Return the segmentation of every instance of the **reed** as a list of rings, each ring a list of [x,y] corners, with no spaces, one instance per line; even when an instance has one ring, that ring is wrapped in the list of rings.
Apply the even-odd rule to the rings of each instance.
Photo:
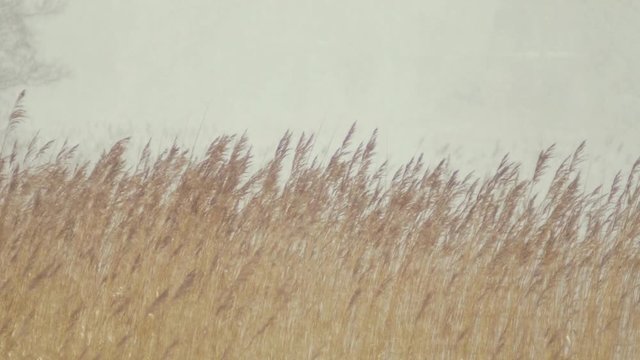
[[[203,158],[194,160],[190,153],[175,145],[153,159],[148,149],[133,167],[123,159],[128,141],[119,141],[94,164],[74,164],[74,149],[65,145],[57,155],[44,160],[52,145],[30,145],[26,157],[3,152],[0,166],[0,350],[3,358],[233,359],[458,358],[517,358],[628,359],[640,357],[640,185],[637,174],[640,162],[608,185],[586,190],[579,181],[583,144],[551,176],[549,188],[537,189],[554,148],[541,151],[533,176],[527,176],[506,157],[490,178],[459,174],[444,161],[431,168],[423,158],[412,159],[386,181],[387,165],[374,167],[376,133],[369,141],[353,147],[354,127],[330,159],[312,159],[314,138],[302,134],[296,142],[291,132],[284,135],[270,161],[254,170],[247,136],[222,136],[214,140]]]

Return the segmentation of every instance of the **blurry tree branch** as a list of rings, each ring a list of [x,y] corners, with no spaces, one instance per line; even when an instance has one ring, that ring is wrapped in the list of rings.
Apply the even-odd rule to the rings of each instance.
[[[0,0],[0,92],[14,87],[49,82],[59,78],[65,73],[60,66],[42,61],[39,57],[34,45],[34,38],[27,21],[29,17],[45,15],[56,13],[62,10],[65,4],[65,0]]]

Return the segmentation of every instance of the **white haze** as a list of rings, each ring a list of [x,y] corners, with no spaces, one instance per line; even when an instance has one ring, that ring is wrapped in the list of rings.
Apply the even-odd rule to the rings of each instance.
[[[64,13],[34,22],[42,55],[66,65],[72,73],[61,81],[28,90],[29,131],[40,130],[43,138],[65,138],[80,145],[80,153],[94,156],[123,136],[133,136],[131,150],[135,155],[151,136],[154,149],[165,148],[176,136],[180,144],[202,150],[212,138],[222,133],[248,132],[258,160],[268,158],[285,129],[317,133],[319,151],[335,148],[353,122],[358,124],[359,139],[365,139],[375,127],[380,130],[378,154],[397,164],[422,151],[430,164],[449,155],[454,166],[483,172],[496,166],[503,154],[510,151],[513,159],[533,165],[538,150],[557,142],[559,155],[568,155],[583,140],[587,140],[587,180],[594,183],[610,179],[613,171],[629,168],[640,152],[640,49],[638,42],[640,12],[634,2],[593,0],[541,1],[487,0],[479,1],[435,0],[410,1],[280,0],[261,1],[161,0],[71,0]]]

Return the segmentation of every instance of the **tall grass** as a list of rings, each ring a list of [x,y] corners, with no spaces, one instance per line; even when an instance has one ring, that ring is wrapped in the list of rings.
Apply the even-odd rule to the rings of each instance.
[[[0,353],[4,359],[346,359],[498,358],[511,359],[630,359],[640,357],[640,202],[639,161],[634,164],[624,180],[620,173],[609,186],[586,190],[579,184],[582,146],[555,170],[548,188],[539,186],[553,148],[541,152],[533,176],[524,176],[517,165],[505,158],[491,177],[463,176],[443,162],[430,169],[422,158],[414,158],[387,177],[387,167],[375,167],[375,134],[367,143],[352,145],[353,128],[330,159],[312,159],[314,137],[284,135],[270,161],[252,170],[248,138],[222,135],[212,142],[203,158],[194,161],[189,152],[174,146],[155,158],[147,149],[132,167],[123,158],[128,141],[119,141],[94,164],[74,165],[73,148],[66,147],[52,156],[50,143],[39,148],[33,141],[23,157],[15,150],[3,153],[0,170]]]

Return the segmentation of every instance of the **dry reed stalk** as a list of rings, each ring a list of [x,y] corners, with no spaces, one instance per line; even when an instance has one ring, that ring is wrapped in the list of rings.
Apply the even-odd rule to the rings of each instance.
[[[201,161],[174,145],[152,161],[148,143],[131,171],[124,159],[126,140],[118,142],[95,164],[72,165],[75,148],[64,145],[55,158],[43,160],[52,143],[38,149],[35,137],[22,158],[15,150],[0,159],[0,267],[0,353],[5,359],[45,356],[56,358],[99,357],[108,358],[422,358],[431,356],[449,358],[634,358],[640,353],[639,276],[640,197],[639,162],[634,163],[624,183],[622,173],[615,177],[609,191],[584,189],[578,173],[584,150],[584,143],[557,168],[546,191],[540,189],[554,146],[540,152],[532,178],[523,178],[518,165],[503,157],[493,176],[483,179],[457,173],[445,160],[430,169],[422,157],[413,158],[386,180],[387,163],[374,169],[376,132],[368,141],[352,147],[355,125],[326,164],[313,157],[313,136],[302,135],[292,149],[292,133],[286,132],[270,162],[251,171],[252,154],[247,137],[221,136],[213,141]],[[291,156],[291,168],[283,168]]]

